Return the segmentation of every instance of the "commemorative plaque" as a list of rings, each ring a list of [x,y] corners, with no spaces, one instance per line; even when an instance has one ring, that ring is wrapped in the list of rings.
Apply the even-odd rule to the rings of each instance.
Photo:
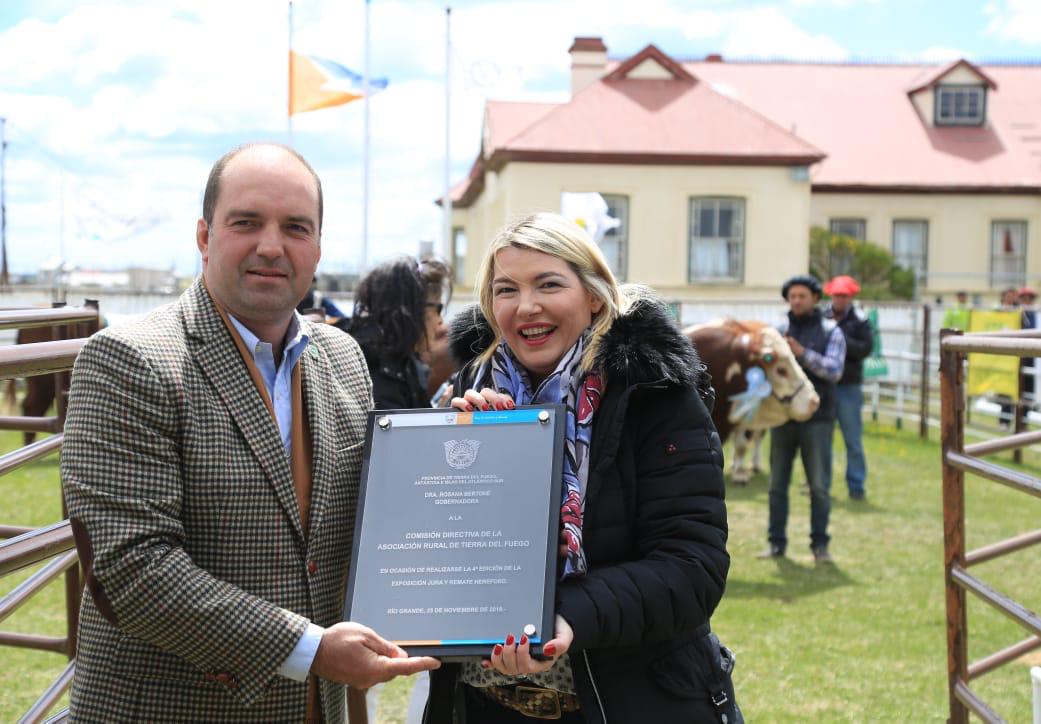
[[[565,414],[562,405],[540,405],[501,411],[466,413],[448,409],[376,411],[369,413],[359,503],[343,619],[365,624],[414,655],[447,657],[485,655],[508,634],[527,634],[536,655],[553,634]]]

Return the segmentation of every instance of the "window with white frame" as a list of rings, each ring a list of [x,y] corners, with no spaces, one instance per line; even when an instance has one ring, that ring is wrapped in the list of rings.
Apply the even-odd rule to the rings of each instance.
[[[862,218],[831,218],[829,224],[831,234],[847,236],[860,241],[866,240],[866,221]]]
[[[892,251],[895,263],[900,266],[915,272],[917,279],[924,279],[927,269],[928,255],[928,222],[923,220],[893,220]]]
[[[740,198],[722,197],[698,197],[690,199],[689,244],[689,263],[688,278],[689,282],[704,281],[741,281],[743,276],[745,220],[745,200]]]
[[[613,218],[619,220],[619,225],[607,231],[600,243],[601,250],[606,258],[610,268],[619,281],[625,281],[627,276],[627,265],[629,230],[629,196],[614,194],[601,194],[608,207],[608,215]]]
[[[985,87],[981,85],[956,85],[949,84],[937,86],[935,93],[935,125],[982,125],[985,117]]]
[[[1026,221],[1004,221],[992,221],[991,248],[991,267],[990,282],[992,286],[1020,285],[1026,282],[1026,257],[1027,225]]]
[[[465,262],[467,251],[467,240],[465,229],[461,227],[454,227],[452,230],[452,262],[454,282],[457,284],[464,284]]]

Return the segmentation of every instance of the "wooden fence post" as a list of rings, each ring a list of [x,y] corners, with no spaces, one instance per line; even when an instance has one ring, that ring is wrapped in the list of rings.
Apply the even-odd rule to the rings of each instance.
[[[953,565],[965,567],[964,512],[964,473],[947,462],[947,451],[961,452],[964,446],[963,407],[963,354],[943,349],[942,341],[949,336],[962,334],[958,330],[943,329],[941,333],[941,436],[945,546],[944,552],[948,678],[950,715],[948,724],[968,724],[968,710],[954,694],[957,682],[968,682],[968,668],[966,597],[964,589],[956,585],[951,575]]]

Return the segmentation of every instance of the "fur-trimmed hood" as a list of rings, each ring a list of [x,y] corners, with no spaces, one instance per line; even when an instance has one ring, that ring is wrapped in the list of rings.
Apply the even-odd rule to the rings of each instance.
[[[708,405],[713,396],[710,377],[692,344],[679,329],[666,305],[658,299],[651,297],[638,300],[627,312],[616,320],[603,338],[596,359],[596,365],[610,381],[624,380],[627,385],[665,381],[679,386],[696,388]],[[456,362],[463,367],[494,342],[494,335],[478,306],[472,304],[453,317],[449,327],[450,350]]]

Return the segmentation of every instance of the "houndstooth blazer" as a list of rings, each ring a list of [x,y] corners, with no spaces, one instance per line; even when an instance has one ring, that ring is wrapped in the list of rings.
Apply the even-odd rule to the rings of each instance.
[[[175,303],[134,324],[100,331],[83,349],[74,367],[61,462],[63,488],[89,588],[82,599],[77,664],[69,705],[74,721],[299,721],[304,718],[307,686],[276,674],[311,620],[324,627],[339,621],[352,542],[366,412],[371,406],[371,387],[364,358],[352,337],[334,328],[307,323],[311,341],[300,359],[305,405],[314,449],[309,538],[304,539],[287,457],[279,433],[206,289],[199,279]],[[344,722],[344,687],[323,680],[321,687],[325,722]]]

